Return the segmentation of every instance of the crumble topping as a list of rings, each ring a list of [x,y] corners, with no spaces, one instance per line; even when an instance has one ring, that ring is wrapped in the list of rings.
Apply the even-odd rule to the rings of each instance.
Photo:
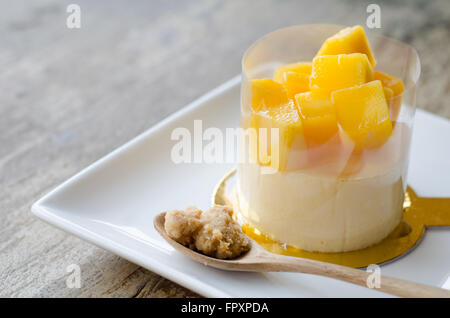
[[[239,224],[232,218],[233,211],[230,207],[216,205],[204,213],[199,209],[195,207],[189,207],[185,210],[175,210],[167,212],[165,218],[165,230],[171,238],[184,245],[210,256],[222,259],[230,259],[238,256],[250,249],[250,242],[243,232]]]

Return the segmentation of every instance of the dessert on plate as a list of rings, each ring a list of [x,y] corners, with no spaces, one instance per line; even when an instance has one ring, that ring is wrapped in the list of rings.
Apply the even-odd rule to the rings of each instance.
[[[335,26],[293,26],[273,32],[254,44],[243,57],[243,73],[241,115],[241,126],[246,129],[248,138],[243,146],[245,161],[239,164],[236,209],[240,221],[278,242],[309,251],[328,252],[345,252],[364,248],[376,244],[388,236],[401,221],[412,123],[414,112],[414,82],[404,72],[408,59],[401,56],[407,48],[400,43],[376,36],[374,50],[361,26],[348,27],[337,31]]]

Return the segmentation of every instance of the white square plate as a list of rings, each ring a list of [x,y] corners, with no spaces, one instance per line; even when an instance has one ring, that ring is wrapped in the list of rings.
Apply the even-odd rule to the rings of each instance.
[[[158,212],[195,205],[205,209],[210,205],[212,190],[221,177],[232,168],[232,164],[174,164],[170,158],[171,149],[175,142],[171,140],[171,133],[175,127],[186,127],[192,131],[194,119],[203,119],[203,127],[217,127],[221,129],[238,126],[240,97],[240,77],[236,77],[205,95],[90,166],[56,188],[33,205],[32,212],[45,221],[121,256],[205,296],[216,297],[374,297],[387,295],[376,291],[331,279],[312,275],[284,273],[258,273],[226,272],[196,263],[178,253],[157,234],[152,225],[153,218]],[[446,120],[422,111],[417,111],[409,174],[409,183],[420,196],[450,196],[450,146],[450,122]],[[446,227],[429,229],[420,245],[406,256],[381,268],[383,274],[437,286],[444,285],[450,271],[450,230]]]

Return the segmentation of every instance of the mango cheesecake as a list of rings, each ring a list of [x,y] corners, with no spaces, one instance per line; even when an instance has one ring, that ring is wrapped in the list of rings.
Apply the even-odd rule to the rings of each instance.
[[[274,68],[273,63],[262,71],[246,74],[243,81],[241,123],[248,133],[248,138],[244,147],[246,159],[239,165],[236,207],[240,221],[274,240],[303,250],[323,252],[345,252],[364,248],[376,244],[388,236],[401,221],[408,159],[411,125],[401,120],[403,97],[405,86],[400,78],[377,69],[376,57],[362,27],[355,26],[343,29],[331,36],[327,37],[311,60],[300,59],[291,63],[279,63]],[[253,47],[254,52],[249,64],[261,64],[263,54]],[[275,47],[276,40],[264,49]],[[313,41],[313,35],[306,34],[311,37],[304,42]],[[285,33],[280,41],[287,41]]]

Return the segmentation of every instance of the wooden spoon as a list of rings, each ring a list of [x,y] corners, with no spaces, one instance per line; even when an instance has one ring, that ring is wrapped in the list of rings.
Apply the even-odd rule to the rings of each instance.
[[[272,253],[265,250],[250,239],[251,243],[251,247],[249,251],[236,259],[226,260],[210,257],[188,248],[169,237],[165,230],[164,224],[165,220],[165,213],[160,213],[154,219],[154,224],[155,228],[167,242],[180,252],[194,260],[205,265],[229,271],[270,272],[297,272],[325,276],[362,286],[367,287],[367,279],[372,273],[361,270],[339,265],[307,259],[296,257],[285,256]],[[380,278],[380,286],[377,290],[398,296],[405,297],[439,297],[450,298],[450,291],[440,288],[382,275]]]

